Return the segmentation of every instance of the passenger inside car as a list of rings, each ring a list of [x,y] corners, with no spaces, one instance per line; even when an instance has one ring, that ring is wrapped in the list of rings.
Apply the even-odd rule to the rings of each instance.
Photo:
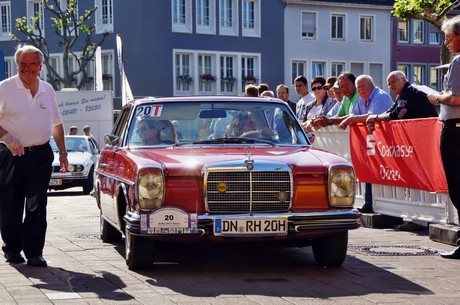
[[[176,129],[173,124],[170,120],[160,120],[157,122],[159,122],[161,129],[161,133],[160,137],[161,139],[161,143],[172,144],[177,142],[177,134]]]

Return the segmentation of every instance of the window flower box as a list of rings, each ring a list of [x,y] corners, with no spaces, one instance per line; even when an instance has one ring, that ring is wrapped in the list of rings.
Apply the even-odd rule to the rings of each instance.
[[[200,79],[203,81],[210,82],[214,82],[216,79],[216,77],[209,73],[205,73],[201,75],[200,74]]]
[[[188,84],[192,83],[193,79],[187,74],[182,74],[184,75],[179,75],[177,78],[178,81],[183,83]]]

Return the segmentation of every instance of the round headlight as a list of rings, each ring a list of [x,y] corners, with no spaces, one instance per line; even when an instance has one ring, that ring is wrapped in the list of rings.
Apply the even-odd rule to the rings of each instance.
[[[351,166],[335,166],[331,168],[329,174],[329,194],[330,202],[332,206],[341,207],[352,207],[354,203],[355,195],[355,185],[356,181],[354,171]]]
[[[138,183],[137,187],[138,191],[139,207],[142,209],[152,209],[160,207],[163,203],[164,189],[164,183],[163,176],[155,172],[145,172],[140,175],[138,179]]]

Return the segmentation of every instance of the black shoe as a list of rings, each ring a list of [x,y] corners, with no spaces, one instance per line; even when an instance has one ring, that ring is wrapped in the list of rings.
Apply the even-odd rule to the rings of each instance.
[[[444,258],[455,259],[460,259],[460,247],[457,247],[457,248],[450,252],[448,252],[440,253],[440,256]]]
[[[46,267],[47,265],[47,261],[41,256],[34,256],[29,258],[28,257],[27,263],[28,265],[36,267]]]
[[[15,252],[7,252],[3,254],[6,259],[6,263],[7,262],[15,264],[24,263],[25,261],[24,257],[19,253]]]
[[[358,211],[362,213],[374,213],[373,210],[373,208],[371,204],[365,204],[360,208],[358,208]]]

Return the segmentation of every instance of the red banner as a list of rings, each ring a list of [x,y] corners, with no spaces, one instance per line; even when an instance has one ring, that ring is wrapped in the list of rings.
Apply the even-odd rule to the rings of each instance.
[[[350,126],[350,143],[351,157],[358,179],[362,182],[411,188],[439,193],[447,191],[447,185],[440,155],[439,146],[442,122],[435,118],[426,119],[400,120],[375,123],[375,131],[369,132],[364,124],[355,124]]]

